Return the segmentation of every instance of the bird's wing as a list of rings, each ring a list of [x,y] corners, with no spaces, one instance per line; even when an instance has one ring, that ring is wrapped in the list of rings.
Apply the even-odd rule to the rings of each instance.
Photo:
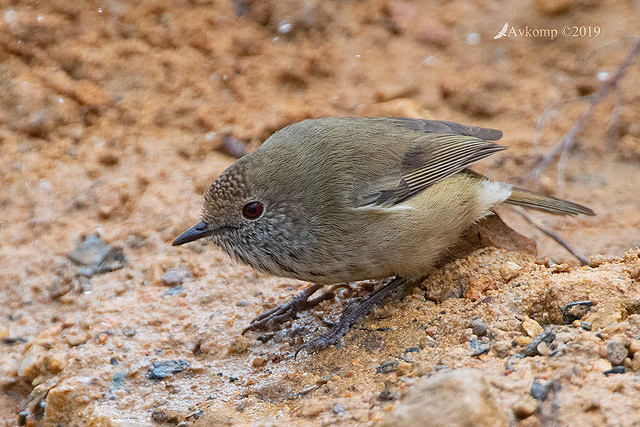
[[[405,152],[401,154],[399,167],[391,168],[386,176],[378,177],[356,203],[361,207],[375,208],[392,206],[402,202],[433,185],[463,170],[469,165],[507,147],[488,141],[498,139],[503,134],[497,130],[465,126],[450,122],[421,120],[417,119],[391,118],[394,122],[416,133]]]
[[[495,129],[469,126],[465,126],[454,122],[409,118],[396,117],[384,118],[401,127],[421,133],[430,133],[449,134],[465,136],[471,136],[489,141],[495,141],[500,139],[503,135],[502,131]]]

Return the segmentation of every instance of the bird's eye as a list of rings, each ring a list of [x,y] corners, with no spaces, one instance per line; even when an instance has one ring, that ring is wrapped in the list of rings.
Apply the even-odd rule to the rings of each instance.
[[[253,201],[253,202],[246,203],[242,209],[243,216],[246,218],[251,220],[259,218],[262,214],[264,208],[262,203],[258,201]]]

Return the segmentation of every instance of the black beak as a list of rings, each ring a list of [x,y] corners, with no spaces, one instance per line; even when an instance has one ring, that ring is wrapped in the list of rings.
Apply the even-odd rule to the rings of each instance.
[[[211,235],[215,233],[216,229],[212,228],[206,223],[203,221],[201,221],[192,227],[187,230],[174,240],[171,246],[176,246],[180,245],[200,239]]]

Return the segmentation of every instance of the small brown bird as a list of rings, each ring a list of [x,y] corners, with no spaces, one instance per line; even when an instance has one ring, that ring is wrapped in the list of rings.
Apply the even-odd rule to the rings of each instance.
[[[557,214],[595,214],[589,208],[567,201],[521,189],[505,183],[492,181],[468,169],[469,165],[505,148],[493,142],[503,135],[499,130],[465,126],[452,122],[402,118],[324,118],[304,121],[288,126],[272,135],[258,149],[235,162],[215,181],[205,195],[201,221],[176,239],[172,245],[179,245],[208,236],[233,258],[260,271],[279,276],[315,282],[314,292],[322,285],[396,276],[414,280],[423,277],[448,248],[452,247],[465,229],[490,213],[493,206],[500,203],[513,204]],[[260,323],[252,328],[265,327],[265,322]]]

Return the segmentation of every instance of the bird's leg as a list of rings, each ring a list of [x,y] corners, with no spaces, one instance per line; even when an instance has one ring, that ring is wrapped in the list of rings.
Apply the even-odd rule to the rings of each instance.
[[[330,289],[314,299],[309,299],[312,295],[320,289],[323,285],[312,284],[295,296],[288,302],[280,305],[254,318],[251,322],[242,332],[242,335],[249,331],[256,330],[269,330],[291,319],[296,318],[297,313],[311,309],[315,307],[325,300],[329,300],[335,298],[335,289],[342,287],[348,287],[348,284],[333,285]]]
[[[308,353],[315,352],[337,343],[338,339],[347,333],[351,326],[355,324],[365,316],[369,314],[375,306],[388,296],[404,286],[408,279],[401,277],[395,277],[376,290],[362,302],[352,302],[346,307],[337,323],[327,332],[321,335],[308,343],[301,346],[295,353],[296,357],[301,350],[307,351]]]

